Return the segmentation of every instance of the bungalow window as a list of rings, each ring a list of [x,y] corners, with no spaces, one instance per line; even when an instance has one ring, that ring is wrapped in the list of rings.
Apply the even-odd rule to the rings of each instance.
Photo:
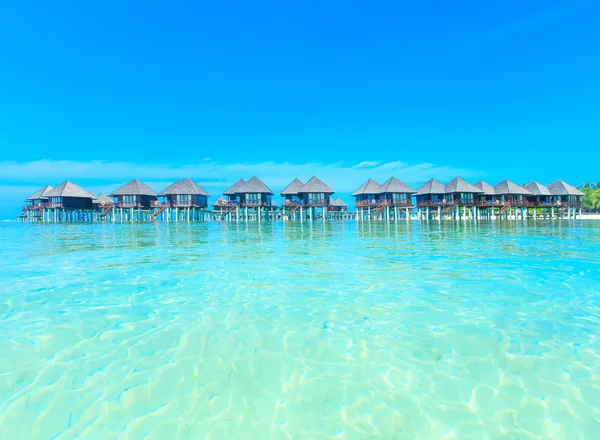
[[[124,203],[132,204],[137,202],[137,196],[135,195],[127,195],[123,196],[123,198]]]
[[[191,195],[177,195],[177,202],[182,203],[190,203],[191,199]]]
[[[308,194],[309,198],[309,203],[312,204],[323,204],[325,198],[324,193],[310,193]]]
[[[260,194],[253,193],[251,194],[247,194],[246,197],[246,202],[250,204],[258,204],[260,201]]]

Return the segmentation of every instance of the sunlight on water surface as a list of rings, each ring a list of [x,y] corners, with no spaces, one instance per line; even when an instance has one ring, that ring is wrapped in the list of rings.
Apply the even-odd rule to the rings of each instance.
[[[600,222],[484,223],[289,223],[238,224],[28,225],[10,223],[0,224],[0,439],[54,439],[287,438],[475,439],[600,438]]]

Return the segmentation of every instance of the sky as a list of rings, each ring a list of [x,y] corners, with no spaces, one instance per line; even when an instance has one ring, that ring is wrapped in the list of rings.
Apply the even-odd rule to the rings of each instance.
[[[137,177],[159,191],[175,180],[190,176],[210,192],[213,199],[239,178],[257,175],[276,193],[296,177],[306,180],[316,174],[345,199],[370,176],[383,181],[393,175],[416,187],[432,177],[445,182],[458,175],[473,182],[482,178],[493,185],[506,177],[520,184],[534,179],[546,184],[560,177],[574,185],[599,180],[600,104],[600,0],[469,1],[250,1],[109,1],[5,2],[0,6],[0,198],[0,218],[16,218],[24,198],[46,184],[57,185],[68,179],[96,193],[108,192]]]

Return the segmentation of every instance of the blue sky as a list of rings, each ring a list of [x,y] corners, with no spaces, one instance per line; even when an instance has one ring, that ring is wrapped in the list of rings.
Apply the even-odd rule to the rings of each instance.
[[[484,178],[493,184],[506,177],[520,183],[534,179],[547,183],[560,177],[572,183],[599,180],[597,152],[600,142],[600,1],[433,1],[407,2],[343,1],[223,2],[57,2],[47,3],[5,2],[0,8],[0,195],[6,201],[0,209],[0,218],[15,217],[22,199],[46,183],[56,185],[67,178],[95,191],[109,191],[137,176],[159,190],[174,179],[190,175],[215,195],[240,177],[259,176],[276,192],[297,176],[306,179],[315,173],[344,196],[370,176],[384,180],[393,174],[415,186],[433,176],[446,181],[458,174],[472,181]]]

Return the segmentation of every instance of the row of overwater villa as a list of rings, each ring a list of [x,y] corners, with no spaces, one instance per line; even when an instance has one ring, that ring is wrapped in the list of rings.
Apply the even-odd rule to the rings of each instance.
[[[66,222],[89,221],[127,222],[140,221],[204,221],[209,220],[232,221],[266,220],[311,221],[320,219],[390,220],[496,219],[557,218],[575,218],[582,213],[580,200],[584,193],[560,179],[546,186],[534,181],[522,187],[506,179],[493,186],[481,180],[472,184],[458,177],[445,184],[432,178],[416,190],[393,176],[382,184],[370,178],[351,194],[355,199],[355,209],[351,213],[341,198],[334,198],[335,190],[315,176],[305,183],[296,178],[281,192],[281,203],[277,204],[273,199],[274,193],[257,176],[247,180],[241,179],[230,187],[210,206],[208,200],[210,194],[190,178],[178,181],[157,193],[143,182],[135,179],[107,195],[103,193],[97,196],[74,183],[67,181],[56,187],[45,186],[27,198],[19,220],[33,222]]]

